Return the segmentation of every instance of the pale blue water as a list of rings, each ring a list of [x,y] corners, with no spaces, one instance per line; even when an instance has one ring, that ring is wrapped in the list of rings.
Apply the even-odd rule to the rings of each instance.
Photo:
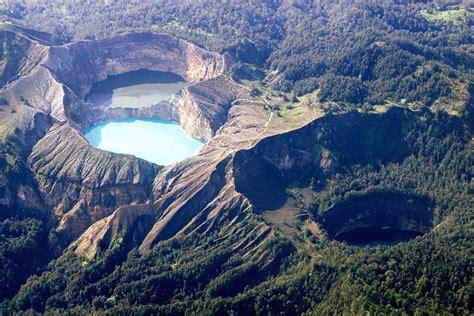
[[[190,137],[178,124],[168,121],[149,119],[126,119],[100,123],[92,127],[85,130],[85,137],[91,145],[97,148],[117,153],[129,154],[152,162],[159,165],[169,165],[183,160],[197,154],[203,143]]]

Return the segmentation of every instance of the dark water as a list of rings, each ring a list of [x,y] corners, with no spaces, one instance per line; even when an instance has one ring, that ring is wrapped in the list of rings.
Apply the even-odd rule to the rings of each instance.
[[[368,227],[360,227],[353,230],[342,233],[337,235],[335,239],[340,241],[344,241],[352,245],[386,244],[395,244],[401,242],[408,241],[424,234],[417,232],[413,231],[401,230],[390,228]]]
[[[122,107],[133,108],[144,107],[156,104],[173,96],[187,85],[183,78],[175,74],[166,72],[153,71],[142,69],[143,70],[134,71],[118,75],[109,76],[106,80],[95,83],[92,87],[90,92],[86,97],[87,101],[97,105],[115,107]]]

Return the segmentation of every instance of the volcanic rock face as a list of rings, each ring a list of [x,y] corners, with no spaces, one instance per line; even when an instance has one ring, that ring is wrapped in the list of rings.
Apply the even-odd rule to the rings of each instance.
[[[244,112],[235,104],[229,111],[228,120],[198,156],[164,170],[156,177],[153,193],[153,207],[144,212],[154,219],[154,224],[139,245],[142,252],[147,252],[158,242],[177,235],[198,232],[202,233],[221,227],[226,222],[235,222],[250,214],[247,210],[262,211],[275,210],[283,207],[287,198],[285,190],[292,181],[307,182],[312,176],[321,179],[328,178],[349,165],[379,161],[386,163],[398,161],[410,153],[402,137],[405,126],[390,123],[399,121],[412,122],[417,120],[416,116],[399,109],[394,109],[385,114],[370,114],[350,113],[345,115],[329,116],[285,133],[281,130],[269,130],[263,133],[254,130],[255,126],[264,126],[264,117],[257,111],[253,112],[260,121],[251,121],[252,106],[247,105]],[[133,232],[122,230],[117,235],[114,228],[123,216],[124,210],[120,209],[110,216],[98,222],[78,239],[76,251],[92,257],[103,247],[113,247],[113,238],[104,243],[100,238],[91,238],[96,234],[102,236],[118,235],[125,236]],[[427,206],[426,217],[414,218],[412,213],[401,213],[392,223],[395,228],[410,228],[425,232],[430,228],[433,211]],[[387,141],[399,150],[387,156],[385,152],[377,152],[377,148]],[[384,123],[395,127],[392,131],[387,130],[373,138],[367,138]],[[254,242],[255,248],[269,237],[270,227],[266,225],[266,237]],[[393,213],[392,205],[386,205],[387,216]],[[376,219],[370,217],[366,216],[367,223],[375,223]],[[234,127],[240,126],[242,132],[236,135]],[[348,156],[341,153],[351,152],[351,148],[359,149]],[[411,210],[427,203],[416,203]],[[143,206],[136,206],[138,213],[142,212]],[[331,125],[339,128],[330,130]],[[379,204],[377,209],[385,205]],[[335,214],[329,210],[327,214]],[[131,212],[132,206],[126,212]]]
[[[195,232],[204,233],[218,228],[227,223],[241,220],[249,216],[248,210],[250,206],[247,199],[235,189],[233,178],[232,158],[236,150],[249,145],[250,141],[255,139],[258,128],[264,124],[266,118],[260,110],[261,107],[248,106],[245,112],[238,106],[233,106],[229,111],[229,119],[220,129],[216,135],[201,151],[200,155],[173,166],[167,167],[159,173],[154,182],[152,207],[144,209],[143,205],[132,205],[126,208],[119,208],[113,214],[91,226],[77,241],[74,246],[78,253],[93,257],[102,249],[113,247],[114,238],[104,240],[98,236],[110,236],[121,235],[127,238],[135,231],[122,229],[127,226],[131,227],[141,218],[126,216],[128,223],[121,223],[124,218],[123,212],[131,213],[136,209],[137,214],[149,216],[153,219],[154,224],[142,240],[135,240],[134,246],[140,246],[141,252],[147,252],[158,242],[179,234],[187,234]],[[235,129],[241,131],[237,139],[233,139]],[[119,227],[119,233],[114,233],[115,227]]]
[[[276,209],[284,205],[287,195],[285,190],[291,182],[308,183],[310,178],[323,179],[333,175],[344,167],[356,164],[365,164],[375,161],[386,163],[399,161],[405,157],[409,152],[403,140],[404,125],[399,122],[408,122],[416,120],[415,116],[398,109],[394,109],[385,114],[369,114],[351,113],[334,116],[327,116],[298,129],[265,138],[251,149],[239,151],[235,156],[234,163],[234,171],[236,188],[245,195],[253,205],[261,209]],[[392,129],[384,129],[380,126],[392,126]]]
[[[209,79],[220,75],[224,72],[226,65],[225,57],[204,50],[184,41],[162,34],[140,33],[142,34],[126,34],[98,41],[86,41],[59,47],[50,48],[48,59],[44,66],[50,70],[58,80],[73,90],[78,97],[83,98],[94,82],[104,80],[109,75],[115,75],[141,69],[145,69],[176,73],[188,81],[195,82]]]
[[[59,221],[54,240],[59,239],[65,245],[81,234],[90,225],[113,212],[118,206],[147,202],[150,198],[153,180],[160,167],[131,156],[118,155],[92,148],[82,136],[81,129],[98,121],[123,117],[148,117],[170,119],[180,122],[187,131],[197,138],[208,140],[225,120],[230,103],[234,97],[232,88],[226,93],[219,93],[211,86],[220,84],[221,78],[209,85],[205,81],[222,75],[228,65],[225,57],[206,51],[186,42],[162,34],[126,34],[100,41],[88,41],[57,47],[43,42],[33,41],[23,34],[7,31],[2,33],[7,50],[2,69],[3,82],[12,81],[2,89],[10,107],[0,117],[3,124],[2,135],[38,135],[30,142],[24,141],[21,145],[26,153],[32,152],[26,162],[34,173],[34,179],[41,193],[41,199],[29,186],[8,184],[7,175],[2,175],[3,196],[0,201],[11,208],[19,203],[13,196],[18,195],[23,204],[45,206]],[[176,73],[194,84],[179,95],[166,102],[136,111],[132,109],[109,109],[93,106],[84,102],[84,97],[94,82],[105,79],[109,75],[124,73],[142,68]],[[40,116],[49,118],[46,125],[37,123]],[[17,50],[24,55],[13,55]]]
[[[232,80],[226,72],[232,61],[226,57],[205,51],[193,45],[166,35],[154,34],[124,34],[106,40],[81,42],[58,47],[34,42],[44,53],[31,56],[25,53],[24,69],[30,70],[3,88],[2,94],[9,100],[9,111],[3,111],[0,119],[7,123],[2,135],[37,135],[21,143],[24,153],[22,162],[29,174],[30,186],[0,182],[6,193],[1,201],[12,206],[21,204],[12,200],[12,196],[20,195],[23,205],[35,206],[51,214],[50,224],[54,229],[50,236],[51,245],[59,250],[76,240],[71,246],[77,253],[91,258],[112,246],[119,239],[125,239],[130,247],[139,246],[142,252],[147,252],[158,242],[179,234],[204,233],[250,216],[248,199],[235,189],[233,178],[233,156],[238,149],[248,148],[263,137],[279,132],[267,127],[273,115],[263,108],[264,103],[251,98],[246,89]],[[99,121],[126,117],[174,119],[192,136],[208,142],[199,155],[184,162],[163,169],[146,161],[131,156],[115,154],[93,148],[84,139],[81,130]],[[108,108],[83,102],[93,83],[110,76],[140,69],[174,72],[192,84],[167,101],[144,108]],[[235,250],[246,248],[250,251],[272,235],[269,227],[260,223],[247,238],[247,244],[235,243]],[[39,125],[38,117],[44,118]]]
[[[228,71],[232,61],[227,57],[208,52],[191,44],[167,35],[145,33],[141,34],[125,34],[102,40],[81,42],[58,47],[39,42],[31,43],[22,62],[15,66],[22,75],[2,88],[2,94],[7,98],[9,106],[0,106],[0,131],[9,149],[21,147],[22,183],[12,183],[10,175],[0,173],[0,203],[10,208],[17,206],[40,209],[51,216],[50,224],[54,229],[50,237],[51,245],[59,249],[65,248],[90,258],[96,257],[104,250],[112,248],[116,242],[125,242],[128,247],[138,247],[142,253],[147,253],[159,242],[176,236],[197,233],[202,234],[221,229],[224,238],[243,234],[239,222],[251,231],[243,238],[232,241],[232,251],[244,251],[246,255],[270,260],[261,244],[270,240],[275,232],[270,225],[260,220],[254,220],[257,212],[280,209],[288,199],[285,190],[292,181],[307,182],[310,177],[328,178],[344,166],[369,163],[373,159],[385,163],[402,159],[409,153],[403,141],[403,121],[410,120],[410,115],[400,111],[390,111],[385,114],[369,114],[352,113],[315,120],[320,114],[310,112],[298,125],[285,124],[269,110],[269,103],[261,97],[252,96],[248,88],[234,81]],[[207,142],[197,156],[164,168],[132,156],[110,153],[91,147],[83,137],[81,130],[99,121],[126,117],[167,119],[177,121],[192,136]],[[174,72],[190,82],[189,86],[169,100],[144,108],[111,108],[88,103],[83,100],[93,84],[110,76],[141,69]],[[335,235],[345,230],[346,226],[336,229]],[[393,125],[391,131],[379,127]],[[5,163],[0,155],[0,166]]]
[[[2,86],[9,82],[26,74],[27,74],[41,62],[47,52],[46,47],[42,44],[44,42],[32,41],[27,34],[16,33],[12,31],[4,31],[0,33],[0,42],[4,44],[0,48],[0,54],[1,58],[0,65],[0,85]],[[11,25],[5,24],[0,27],[0,32],[2,28],[8,30],[16,28]]]
[[[29,165],[35,173],[46,203],[51,206],[55,215],[61,218],[59,228],[67,234],[69,238],[75,237],[91,224],[114,210],[117,205],[124,205],[146,201],[150,192],[148,186],[156,171],[155,167],[145,161],[130,157],[126,158],[93,148],[84,140],[78,132],[66,123],[62,125],[58,124],[53,125],[50,130],[35,146],[28,160]]]

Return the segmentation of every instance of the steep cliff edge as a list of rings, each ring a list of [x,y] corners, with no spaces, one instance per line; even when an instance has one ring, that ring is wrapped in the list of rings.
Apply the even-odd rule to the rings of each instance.
[[[37,138],[26,146],[23,161],[30,172],[38,207],[50,212],[54,229],[50,236],[51,245],[61,249],[69,245],[70,250],[92,259],[126,240],[127,250],[137,246],[142,253],[149,253],[158,243],[176,236],[188,236],[194,233],[212,234],[222,229],[223,239],[231,238],[232,225],[252,221],[255,232],[244,240],[233,240],[231,248],[258,259],[267,251],[262,245],[269,242],[278,229],[267,216],[269,212],[286,212],[291,195],[288,190],[296,182],[304,187],[315,181],[320,182],[318,189],[324,192],[327,182],[354,166],[375,165],[382,166],[403,161],[416,151],[407,140],[408,131],[416,125],[424,126],[418,113],[396,108],[382,113],[349,113],[332,115],[319,119],[322,114],[315,108],[303,108],[303,117],[293,121],[287,117],[288,113],[273,109],[269,101],[229,75],[230,59],[166,35],[145,33],[120,35],[109,39],[81,42],[58,47],[43,46],[46,52],[39,63],[26,74],[4,87],[2,92],[15,112],[2,111],[1,119],[10,124],[9,134],[14,134],[19,129],[33,131]],[[115,154],[92,148],[84,139],[81,130],[99,121],[125,117],[163,118],[178,121],[191,136],[207,141],[199,155],[181,163],[163,168],[131,156]],[[141,69],[174,72],[189,81],[190,85],[169,100],[144,108],[111,108],[93,105],[83,100],[92,84],[109,76]],[[297,225],[322,225],[326,223],[320,212],[333,213],[335,205],[326,205],[314,212],[310,195]],[[32,122],[36,114],[46,118],[40,128]],[[348,228],[342,228],[333,234],[329,225],[325,230],[335,236]],[[12,190],[6,190],[11,201]]]
[[[125,209],[119,208],[113,214],[90,227],[77,241],[72,247],[78,253],[92,258],[102,251],[113,247],[117,239],[111,238],[106,239],[102,236],[129,236],[134,234],[134,230],[120,229],[120,233],[114,233],[116,227],[135,227],[134,223],[140,220],[140,216],[147,216],[153,218],[153,223],[139,239],[135,239],[129,247],[140,246],[141,252],[149,252],[153,246],[158,242],[180,234],[185,235],[195,232],[204,233],[208,231],[217,229],[226,223],[245,218],[249,213],[244,211],[250,207],[246,198],[235,190],[232,173],[232,157],[236,149],[243,146],[248,146],[250,140],[254,140],[259,128],[264,125],[268,113],[261,111],[261,106],[247,104],[244,111],[237,106],[231,107],[229,115],[229,119],[206,146],[201,151],[201,155],[189,159],[181,163],[167,167],[158,174],[154,182],[152,203],[147,206],[130,206]],[[138,216],[123,216],[123,212],[133,213],[136,208]],[[239,130],[239,136],[234,133]]]
[[[88,93],[93,83],[105,79],[109,75],[120,74],[136,70],[143,69],[175,73],[190,82],[197,82],[216,77],[224,73],[230,62],[225,56],[209,52],[192,44],[165,34],[143,33],[128,33],[101,40],[86,41],[50,48],[48,59],[44,66],[49,69],[58,80],[70,88],[81,100]]]
[[[1,202],[11,208],[19,203],[45,210],[52,215],[51,224],[55,226],[55,218],[60,222],[50,237],[53,246],[59,244],[59,249],[71,242],[93,223],[107,216],[122,205],[146,203],[151,197],[153,179],[161,167],[131,156],[114,154],[92,148],[83,138],[81,130],[99,121],[123,117],[146,117],[176,120],[194,137],[208,141],[226,120],[231,101],[235,98],[237,87],[232,87],[224,75],[231,62],[227,57],[206,51],[194,45],[167,35],[147,33],[119,35],[113,38],[96,41],[87,41],[61,46],[50,46],[50,42],[40,42],[5,29],[1,34],[8,45],[2,60],[4,82],[11,81],[1,91],[7,103],[2,105],[0,115],[2,137],[7,141],[14,140],[12,147],[19,148],[23,156],[21,162],[25,173],[30,172],[29,177],[22,177],[22,181],[31,182],[30,186],[20,183],[12,182],[10,173],[0,175],[2,190]],[[174,72],[190,82],[191,86],[168,101],[137,111],[125,108],[115,110],[94,106],[84,101],[84,97],[94,82],[105,79],[109,75],[145,69]],[[44,117],[44,123],[39,124],[38,117]],[[22,134],[23,139],[18,141],[16,135]],[[15,202],[19,195],[24,202]],[[12,60],[10,56],[17,56],[18,60]]]
[[[152,207],[134,206],[116,210],[113,214],[90,227],[71,248],[79,254],[92,258],[103,251],[114,247],[116,239],[103,236],[129,236],[134,234],[134,230],[121,229],[119,234],[115,232],[117,227],[134,227],[135,221],[139,221],[141,216],[151,216],[153,223],[142,237],[134,240],[128,247],[138,246],[142,253],[149,253],[156,244],[175,236],[188,236],[194,233],[209,235],[220,231],[224,236],[222,240],[232,239],[231,229],[245,222],[253,222],[253,206],[245,195],[237,191],[235,184],[235,156],[239,150],[251,148],[263,138],[290,130],[294,127],[281,124],[281,118],[276,117],[271,111],[265,108],[266,103],[258,98],[251,96],[248,91],[229,79],[219,78],[205,82],[213,87],[218,79],[220,89],[214,91],[225,91],[219,99],[210,99],[211,93],[202,94],[210,101],[199,103],[201,107],[213,108],[213,104],[219,104],[229,91],[234,91],[239,99],[233,102],[229,108],[226,118],[213,137],[203,148],[198,156],[164,169],[158,174],[154,182]],[[234,240],[231,247],[236,252],[240,251],[258,259],[265,251],[262,245],[270,241],[273,234],[272,228],[256,219],[258,224],[254,234],[247,236],[246,241]],[[123,212],[132,213],[135,207],[140,216],[123,216]],[[318,115],[315,113],[306,117],[306,123],[311,121]],[[262,256],[270,261],[274,260],[270,257]]]
[[[30,30],[20,28],[8,23],[0,23],[0,87],[28,73],[40,62],[47,52],[46,46],[50,41],[40,35],[34,36]]]
[[[39,64],[45,61],[48,48],[42,40],[38,38],[32,39],[25,29],[15,27],[7,23],[1,23],[0,29],[0,93],[0,217],[18,214],[32,214],[39,217],[46,218],[47,212],[43,203],[33,175],[27,164],[26,160],[33,145],[41,138],[51,125],[51,121],[49,115],[40,109],[30,104],[22,98],[13,96],[8,90],[18,78],[33,76],[37,69]]]
[[[367,166],[378,168],[400,164],[417,153],[415,138],[418,129],[424,134],[429,127],[425,120],[429,113],[418,113],[399,108],[394,108],[384,113],[361,113],[355,112],[328,116],[312,121],[299,128],[276,128],[271,123],[265,130],[265,111],[261,112],[261,106],[245,103],[244,110],[236,105],[230,109],[228,120],[198,156],[176,165],[165,168],[155,179],[152,203],[117,209],[114,213],[91,226],[77,241],[72,248],[78,254],[93,258],[104,251],[113,248],[119,236],[132,241],[127,247],[138,247],[142,253],[149,253],[157,243],[178,236],[188,236],[197,232],[205,236],[217,231],[223,234],[222,241],[231,238],[229,223],[236,225],[251,218],[262,224],[260,233],[245,241],[241,240],[232,245],[243,254],[251,256],[264,246],[278,231],[297,232],[306,227],[313,230],[318,237],[337,238],[344,232],[361,227],[380,227],[426,233],[442,219],[440,207],[421,190],[416,188],[407,189],[411,194],[400,194],[397,188],[383,187],[378,195],[376,185],[360,186],[355,190],[350,190],[339,200],[323,203],[324,194],[333,189],[330,184],[352,169]],[[154,224],[145,229],[140,223],[145,216]],[[451,130],[458,130],[462,134],[462,125],[453,121]],[[281,225],[275,218],[279,216],[285,219]],[[288,231],[288,225],[295,225],[295,230]],[[298,207],[291,206],[294,200]],[[393,126],[385,130],[383,126]],[[442,133],[435,137],[444,137]],[[140,227],[139,231],[132,227]]]
[[[56,123],[43,138],[35,145],[27,161],[36,175],[40,190],[43,194],[45,203],[52,208],[53,214],[61,220],[56,230],[67,241],[71,241],[94,222],[111,213],[117,206],[146,202],[151,190],[150,186],[157,169],[152,164],[132,156],[116,155],[93,148],[83,139],[79,132],[72,128],[67,123],[62,125]]]

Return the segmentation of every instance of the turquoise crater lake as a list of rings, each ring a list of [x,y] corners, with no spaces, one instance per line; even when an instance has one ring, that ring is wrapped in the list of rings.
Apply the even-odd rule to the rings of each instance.
[[[197,154],[203,143],[190,137],[179,125],[174,122],[154,119],[125,119],[103,122],[84,130],[85,137],[91,145],[97,148],[115,153],[130,154],[149,161],[159,165],[168,165],[176,163]],[[95,83],[85,100],[97,106],[116,108],[140,108],[158,104],[163,101],[168,99],[188,85],[181,76],[170,73],[142,69],[122,74],[109,76],[105,80]]]
[[[100,123],[85,130],[85,137],[91,145],[97,148],[117,153],[130,154],[149,161],[159,165],[168,165],[176,163],[197,154],[203,143],[190,137],[179,125],[169,121],[150,119],[126,119]]]

